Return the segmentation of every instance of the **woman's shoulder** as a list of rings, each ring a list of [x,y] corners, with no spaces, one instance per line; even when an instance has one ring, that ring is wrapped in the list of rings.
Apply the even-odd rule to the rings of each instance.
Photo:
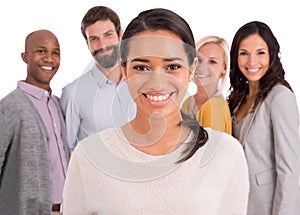
[[[225,132],[224,132],[210,128],[204,128],[208,131],[209,137],[209,142],[217,141],[218,143],[218,144],[227,146],[233,148],[240,148],[242,147],[238,139],[237,139],[231,135]]]
[[[216,96],[211,98],[206,102],[211,102],[209,103],[217,105],[222,104],[228,104],[226,100],[221,96]]]
[[[212,112],[215,114],[218,114],[215,116],[219,116],[220,114],[224,115],[225,114],[229,116],[227,117],[230,117],[230,113],[229,106],[228,102],[222,97],[220,96],[211,98],[207,101],[203,105],[199,111],[201,111],[202,114],[209,112],[209,113]]]
[[[288,88],[285,86],[281,84],[274,85],[268,94],[264,102],[271,105],[271,107],[274,107],[275,104],[283,107],[290,106],[295,103],[296,105],[296,97],[294,93]]]
[[[210,107],[208,108],[219,106],[228,106],[228,102],[222,97],[221,96],[218,96],[210,98],[202,105],[201,109],[207,108]]]
[[[97,147],[99,144],[103,144],[108,145],[112,142],[115,141],[118,136],[117,133],[118,133],[116,128],[108,128],[103,130],[88,136],[83,139],[79,142],[80,147],[86,149],[84,148]]]
[[[268,95],[269,97],[284,96],[294,96],[294,93],[287,87],[281,84],[276,84],[278,85],[273,86]]]
[[[203,154],[201,160],[201,165],[205,165],[214,159],[217,155],[218,154],[227,159],[230,157],[233,159],[235,154],[238,153],[242,154],[243,152],[242,146],[238,140],[232,136],[227,133],[216,130],[209,128],[204,128],[207,130],[209,139],[205,146],[203,150]]]
[[[72,157],[73,156],[87,160],[92,163],[98,163],[100,159],[106,157],[106,155],[112,154],[113,149],[115,145],[120,145],[116,143],[121,140],[117,133],[117,129],[115,128],[108,128],[91,135],[90,135],[79,141],[77,145],[72,153]]]

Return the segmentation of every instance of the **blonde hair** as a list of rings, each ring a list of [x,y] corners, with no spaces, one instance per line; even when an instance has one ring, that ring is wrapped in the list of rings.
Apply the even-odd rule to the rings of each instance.
[[[196,49],[198,52],[200,48],[204,45],[209,43],[213,43],[218,45],[223,49],[224,59],[225,69],[225,73],[222,78],[221,80],[220,87],[223,94],[224,94],[228,93],[229,87],[229,69],[230,57],[229,53],[230,51],[229,46],[226,40],[223,38],[214,35],[210,35],[202,38],[196,43]],[[226,97],[226,95],[223,96]]]

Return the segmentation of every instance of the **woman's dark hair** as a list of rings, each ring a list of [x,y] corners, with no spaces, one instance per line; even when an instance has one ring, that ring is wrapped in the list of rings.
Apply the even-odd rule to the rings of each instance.
[[[129,48],[129,39],[133,37],[137,34],[145,31],[149,31],[164,30],[169,31],[175,34],[180,37],[183,42],[186,53],[187,51],[188,57],[189,65],[192,65],[196,56],[195,42],[192,31],[189,26],[187,22],[181,17],[177,14],[172,11],[166,9],[160,8],[156,8],[141,12],[139,15],[130,22],[124,32],[122,39],[120,48],[121,58],[122,61],[121,66],[125,67],[126,65]],[[189,127],[196,134],[186,149],[182,159],[177,162],[181,162],[186,160],[193,156],[194,153],[207,142],[208,138],[208,134],[199,124],[196,118],[192,117],[181,112],[183,121],[182,120],[181,125]]]
[[[96,6],[89,9],[83,18],[81,24],[81,30],[82,34],[87,41],[87,36],[85,32],[86,28],[91,25],[100,20],[110,20],[114,25],[118,36],[120,36],[121,26],[119,16],[111,9],[107,7],[103,6]]]
[[[266,73],[260,80],[259,85],[259,89],[255,97],[254,105],[252,111],[256,108],[258,104],[264,100],[274,85],[281,84],[292,90],[291,86],[289,84],[285,79],[285,72],[283,68],[282,64],[280,60],[280,46],[276,38],[269,27],[269,26],[262,22],[256,21],[252,21],[242,26],[236,33],[233,39],[230,52],[230,60],[231,58],[230,67],[230,94],[228,98],[229,105],[231,113],[233,114],[234,109],[238,106],[242,97],[244,102],[245,96],[249,91],[247,78],[243,75],[239,68],[238,63],[238,56],[240,43],[247,37],[250,35],[257,34],[266,42],[270,56],[270,64],[268,69]]]

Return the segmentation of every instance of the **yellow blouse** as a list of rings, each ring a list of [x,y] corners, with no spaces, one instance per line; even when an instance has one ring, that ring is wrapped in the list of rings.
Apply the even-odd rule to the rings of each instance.
[[[232,125],[231,116],[228,104],[226,100],[222,97],[220,96],[216,96],[218,97],[213,97],[207,100],[197,112],[196,116],[199,123],[202,127],[209,127],[213,129],[225,132],[231,135],[232,133]],[[190,97],[182,104],[182,109],[185,113],[189,113],[188,106],[189,108]]]

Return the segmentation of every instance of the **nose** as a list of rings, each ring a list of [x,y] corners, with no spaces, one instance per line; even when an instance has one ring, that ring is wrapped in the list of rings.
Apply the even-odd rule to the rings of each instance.
[[[166,83],[168,78],[166,74],[162,72],[156,71],[155,72],[151,72],[151,74],[148,80],[148,83],[151,88],[156,91],[158,91],[162,89],[166,86]]]
[[[97,39],[99,40],[95,43],[90,45],[94,46],[91,48],[94,50],[105,50],[109,45],[107,41],[103,39]]]
[[[105,44],[100,40],[95,43],[91,44],[91,48],[94,50],[101,50],[105,49],[106,45],[105,47]]]
[[[46,53],[43,58],[44,61],[49,62],[54,62],[54,55],[53,57],[51,53]]]
[[[255,54],[251,54],[250,56],[249,54],[248,63],[250,65],[255,65],[257,61],[257,56]]]

